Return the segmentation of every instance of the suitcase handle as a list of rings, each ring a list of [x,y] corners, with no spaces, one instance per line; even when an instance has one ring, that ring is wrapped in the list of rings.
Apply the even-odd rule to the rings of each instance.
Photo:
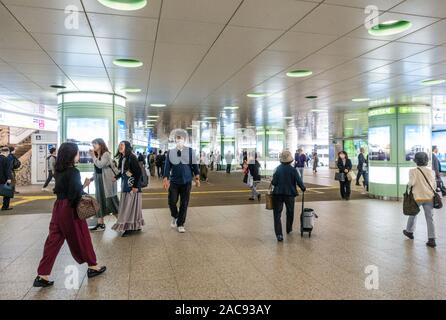
[[[302,214],[304,211],[304,199],[305,191],[302,191]]]

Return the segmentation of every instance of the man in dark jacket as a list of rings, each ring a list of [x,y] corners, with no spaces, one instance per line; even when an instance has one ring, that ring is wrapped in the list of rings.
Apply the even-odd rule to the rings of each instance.
[[[0,151],[0,184],[3,185],[7,184],[11,184],[12,180],[12,163],[8,158],[9,152],[9,148],[7,147],[2,147]],[[10,201],[11,198],[3,196],[3,205],[1,209],[3,211],[8,210],[13,209],[9,207]]]
[[[281,215],[283,208],[284,203],[286,207],[286,229],[287,233],[292,232],[292,228],[294,217],[294,207],[295,197],[298,195],[297,190],[297,185],[305,193],[306,188],[297,170],[291,166],[293,158],[289,151],[283,151],[280,155],[280,160],[281,164],[277,167],[273,175],[273,178],[271,183],[274,188],[273,191],[273,203],[274,225],[276,236],[278,241],[283,241],[281,218]]]
[[[297,168],[303,182],[304,172],[304,168],[306,164],[307,158],[305,154],[304,153],[302,148],[299,148],[296,152],[294,157],[295,163],[295,168]]]
[[[163,170],[163,155],[162,150],[159,150],[158,155],[156,157],[155,163],[157,168],[157,172],[158,178],[160,178],[161,179],[163,175],[162,168]]]
[[[362,175],[364,180],[365,180],[365,173],[364,166],[367,165],[367,161],[365,156],[364,155],[365,150],[364,149],[362,146],[360,149],[360,152],[358,156],[358,162],[357,169],[358,171],[356,181],[356,185],[359,186],[360,186],[359,180]],[[365,182],[364,185],[365,187]]]
[[[195,176],[195,183],[198,188],[200,185],[200,178],[199,171],[195,154],[195,151],[190,148],[185,146],[186,140],[188,135],[186,131],[181,129],[177,129],[174,135],[176,144],[176,148],[169,150],[165,164],[163,178],[163,185],[166,190],[168,190],[168,202],[172,217],[171,228],[177,228],[178,232],[183,233],[185,232],[184,224],[186,219],[187,210],[192,186],[192,181]],[[179,199],[180,201],[179,211],[177,205]]]
[[[437,189],[441,188],[442,182],[440,174],[441,168],[440,162],[438,158],[438,148],[437,146],[433,146],[432,149],[432,169],[435,173],[435,177],[437,184]]]

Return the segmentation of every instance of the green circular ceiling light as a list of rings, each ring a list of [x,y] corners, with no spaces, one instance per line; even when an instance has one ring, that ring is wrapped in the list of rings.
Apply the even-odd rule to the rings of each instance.
[[[307,96],[304,98],[309,99],[315,99],[319,97],[315,95],[309,95],[311,96]]]
[[[355,102],[365,102],[370,101],[370,98],[353,98],[352,101]]]
[[[256,98],[265,97],[269,95],[268,93],[260,92],[255,92],[251,93],[249,93],[248,92],[247,97],[253,98]]]
[[[383,23],[376,25],[368,30],[368,34],[375,36],[385,36],[394,35],[405,31],[409,29],[412,25],[413,24],[409,21],[405,20],[394,20],[390,21],[387,21]]]
[[[302,77],[306,77],[312,75],[313,72],[309,70],[296,70],[288,72],[287,73],[286,75],[289,77],[297,77],[295,78]]]
[[[141,92],[141,89],[140,88],[126,87],[121,89],[123,90],[122,91],[126,92],[127,93],[137,93]]]
[[[98,2],[107,7],[113,9],[118,10],[129,11],[138,10],[144,8],[147,4],[147,0],[98,0]]]
[[[420,82],[422,83],[420,84],[428,86],[432,85],[436,85],[441,84],[446,82],[446,80],[442,79],[427,79]]]
[[[113,64],[120,67],[131,68],[135,68],[143,66],[143,62],[140,61],[136,59],[118,58],[120,59],[115,59],[113,62]]]

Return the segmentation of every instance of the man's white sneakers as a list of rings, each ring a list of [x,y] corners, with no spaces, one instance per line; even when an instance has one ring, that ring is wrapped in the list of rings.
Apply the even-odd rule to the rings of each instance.
[[[177,223],[177,219],[173,218],[170,226],[173,228],[176,228],[177,226],[176,221]]]
[[[186,230],[185,230],[184,226],[179,226],[178,228],[178,232],[181,233],[185,233]]]

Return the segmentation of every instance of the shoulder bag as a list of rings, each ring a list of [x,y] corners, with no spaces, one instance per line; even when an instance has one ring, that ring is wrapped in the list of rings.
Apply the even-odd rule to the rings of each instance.
[[[99,210],[99,204],[96,199],[92,196],[87,194],[83,194],[77,206],[77,214],[80,220],[85,220],[96,215]]]
[[[415,200],[412,191],[413,186],[409,188],[407,184],[406,186],[406,190],[404,194],[403,195],[403,214],[406,215],[410,216],[414,216],[418,214],[420,210],[418,203]]]
[[[335,175],[335,177],[334,177],[336,181],[344,182],[345,180],[345,174],[341,172],[336,172]]]
[[[427,183],[430,187],[433,192],[433,200],[432,198],[433,204],[433,208],[438,209],[442,208],[443,207],[442,200],[440,196],[432,187],[430,183],[420,168],[416,168],[420,171],[424,178]]]

